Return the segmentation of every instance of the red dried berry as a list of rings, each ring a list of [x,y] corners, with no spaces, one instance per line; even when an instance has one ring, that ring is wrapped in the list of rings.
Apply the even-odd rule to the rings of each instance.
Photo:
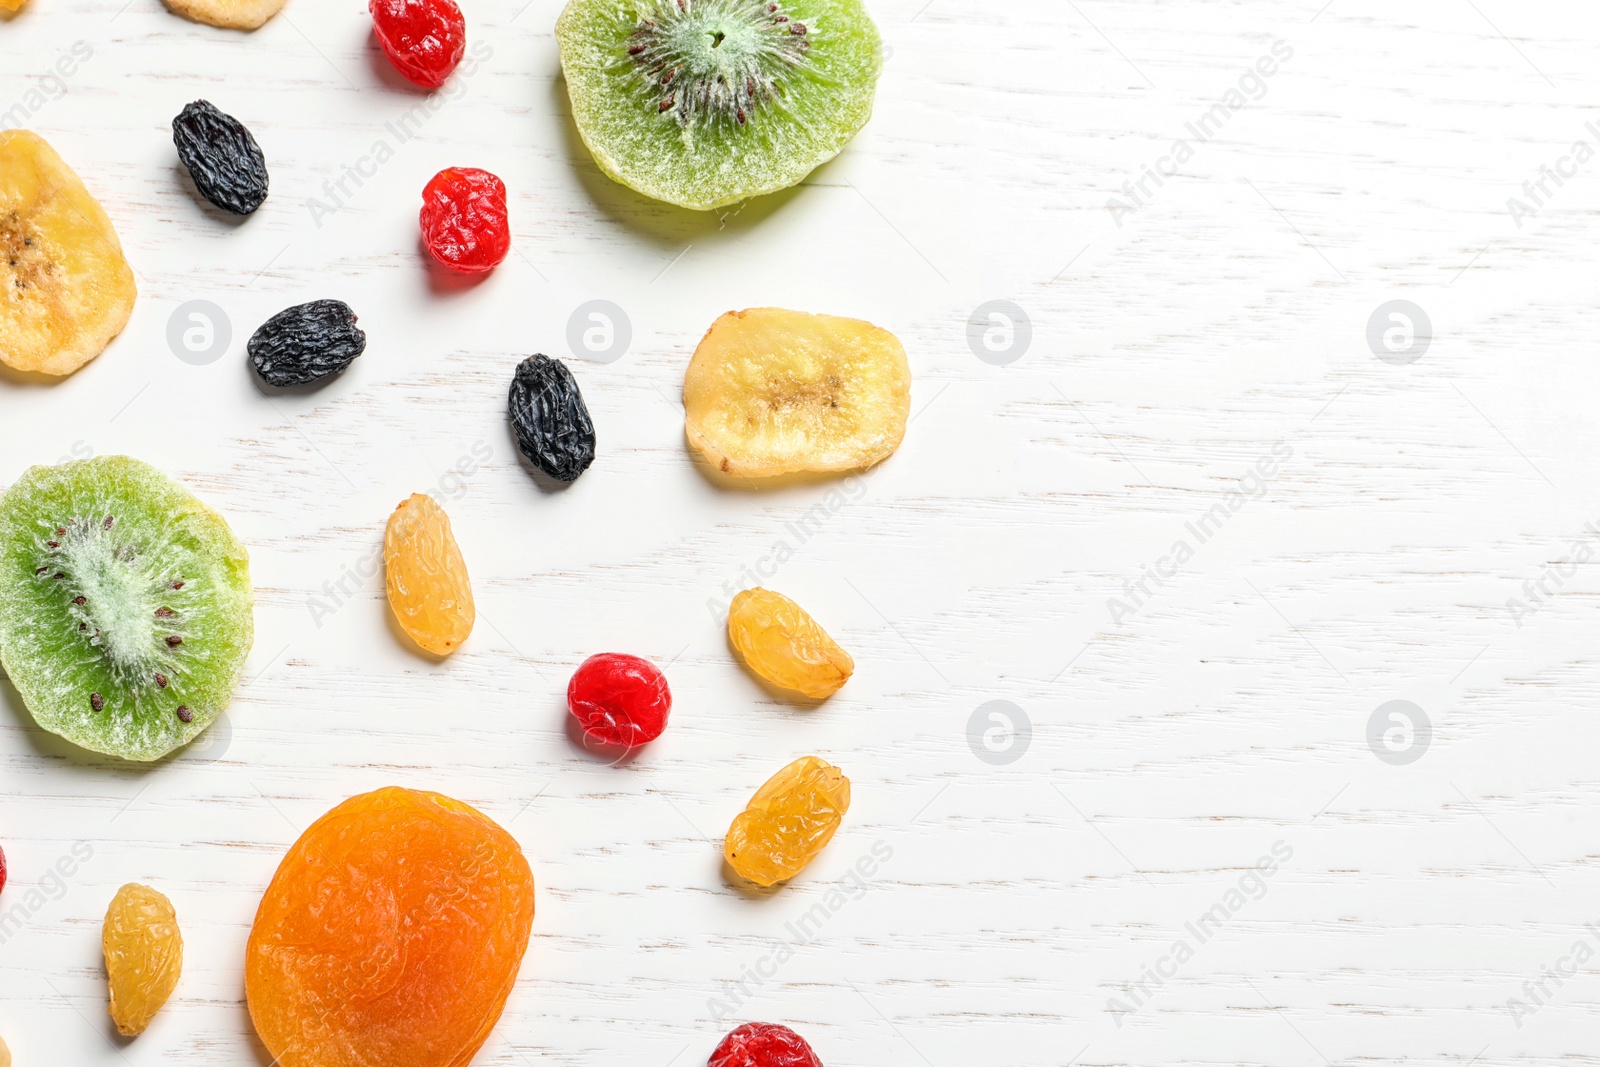
[[[791,1029],[780,1025],[767,1023],[750,1023],[741,1026],[729,1033],[710,1057],[708,1067],[824,1067],[806,1041]]]
[[[0,849],[0,891],[3,891],[7,878],[7,865],[3,849]]]
[[[420,220],[424,241],[430,253],[445,267],[462,274],[478,274],[491,270],[505,259],[510,247],[505,185],[494,174],[475,168],[447,168],[436,175],[424,189]]]
[[[570,712],[578,721],[587,737],[607,746],[632,748],[654,740],[665,730],[671,706],[671,695],[665,676],[647,660],[632,655],[607,653],[592,656],[582,663],[569,682],[568,701]]]
[[[431,89],[442,86],[463,58],[466,44],[464,16],[454,0],[370,0],[369,6],[378,39],[388,59],[401,74],[416,85]]]

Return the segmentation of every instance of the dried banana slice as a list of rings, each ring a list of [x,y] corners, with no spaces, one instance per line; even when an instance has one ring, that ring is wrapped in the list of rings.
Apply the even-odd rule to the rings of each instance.
[[[163,0],[170,11],[191,20],[222,28],[253,30],[263,25],[283,9],[287,0]]]
[[[805,471],[834,472],[870,467],[892,454],[903,440],[909,415],[911,375],[905,350],[893,333],[860,320],[764,307],[722,315],[702,339],[689,365],[685,380],[686,435],[691,446],[724,473],[755,478]]]
[[[136,298],[135,280],[110,218],[69,166],[43,139],[26,130],[0,131],[0,361],[18,370],[64,376],[98,356],[126,325]]]

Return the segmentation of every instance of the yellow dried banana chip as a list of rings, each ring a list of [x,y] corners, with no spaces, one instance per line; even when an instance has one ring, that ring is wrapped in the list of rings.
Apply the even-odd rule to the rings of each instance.
[[[71,373],[100,354],[127,324],[136,298],[135,279],[110,218],[70,167],[43,139],[26,130],[0,131],[0,361],[18,370],[61,376]]]
[[[286,0],[163,0],[170,11],[191,20],[222,28],[253,30],[265,24],[285,6]]]
[[[903,440],[909,415],[911,375],[905,350],[893,333],[860,320],[771,308],[726,313],[715,322],[698,346],[686,373],[684,392],[687,440],[711,465],[728,474],[754,478],[806,471],[835,472],[870,467],[892,454]]]

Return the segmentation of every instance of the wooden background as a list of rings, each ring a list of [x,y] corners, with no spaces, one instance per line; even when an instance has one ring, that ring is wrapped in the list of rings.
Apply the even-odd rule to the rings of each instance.
[[[149,0],[36,0],[0,30],[0,112],[18,105],[105,202],[141,280],[133,322],[102,358],[60,385],[0,378],[0,481],[65,456],[127,452],[165,468],[226,514],[253,554],[259,635],[238,700],[207,742],[149,769],[91,758],[36,730],[10,687],[0,689],[0,835],[12,872],[0,906],[0,1032],[24,1063],[266,1065],[242,1002],[241,953],[259,896],[285,849],[318,814],[352,794],[390,783],[442,790],[482,807],[520,838],[540,881],[535,937],[506,1014],[476,1063],[698,1065],[735,1018],[790,1022],[836,1065],[1597,1064],[1600,810],[1596,427],[1597,14],[1577,3],[1336,0],[873,0],[889,53],[872,124],[798,190],[707,217],[651,204],[599,176],[571,129],[552,34],[558,0],[470,0],[469,35],[489,52],[403,144],[388,129],[422,102],[378,57],[360,0],[298,0],[255,35],[196,27]],[[868,317],[901,334],[913,356],[916,416],[900,454],[862,480],[749,490],[713,483],[684,451],[679,391],[687,354],[718,312],[770,304]],[[511,368],[531,351],[572,358],[568,321],[589,300],[613,301],[632,329],[620,358],[574,362],[599,429],[600,459],[569,491],[543,491],[518,461],[503,415]],[[475,581],[480,624],[461,654],[435,665],[401,646],[370,565],[393,505],[422,489],[445,500]],[[723,878],[719,838],[750,792],[781,764],[809,752],[840,762],[856,783],[849,822],[819,862],[779,893],[747,894]],[[801,600],[858,658],[858,676],[826,705],[803,707],[765,690],[731,660],[717,612],[725,590],[760,581]],[[175,1000],[137,1042],[109,1037],[97,937],[111,892],[137,879],[171,895],[186,929],[187,966]],[[486,166],[512,188],[516,253],[483,285],[461,288],[432,276],[416,246],[418,190],[443,165]],[[565,732],[563,686],[577,662],[605,649],[666,663],[677,701],[670,731],[632,761],[612,767]],[[245,370],[244,341],[274,311],[323,296],[352,303],[371,342],[352,370],[317,392],[264,394]],[[174,159],[169,119],[200,96],[250,124],[272,165],[272,198],[241,224],[198,203]],[[232,342],[205,366],[176,357],[168,322],[194,299],[222,310]],[[1368,323],[1397,298],[1424,310],[1409,350],[1373,349]],[[994,700],[1022,710],[1032,731],[989,734]],[[971,316],[996,299],[1021,308],[1029,330]],[[787,927],[820,904],[827,922],[799,943]],[[91,54],[67,79],[50,76],[78,43]],[[857,885],[848,873],[875,849],[889,857]]]

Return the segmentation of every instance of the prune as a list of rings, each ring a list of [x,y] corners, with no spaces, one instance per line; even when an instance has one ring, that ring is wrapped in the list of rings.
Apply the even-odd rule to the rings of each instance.
[[[818,699],[830,696],[847,682],[854,670],[853,658],[799,605],[781,594],[758,587],[740,592],[731,603],[728,620],[729,638],[752,671],[773,684]]]
[[[501,263],[509,252],[510,242],[505,185],[495,174],[477,168],[446,168],[430,180],[424,190],[420,222],[425,245],[434,258],[450,270],[468,275],[485,273]]]
[[[424,88],[437,88],[443,85],[462,59],[466,43],[464,18],[458,6],[451,0],[370,0],[369,8],[380,44],[391,63],[408,80]]]
[[[799,1034],[785,1026],[767,1023],[749,1023],[738,1027],[727,1035],[710,1057],[708,1067],[824,1067],[809,1045]]]
[[[129,1037],[142,1033],[173,992],[180,977],[183,959],[183,942],[171,901],[158,891],[140,884],[128,884],[119,889],[108,909],[103,928],[103,948],[110,995],[109,1010],[120,1034]]]
[[[269,178],[263,154],[253,135],[239,120],[219,110],[208,101],[200,100],[187,105],[172,122],[174,140],[179,156],[202,196],[217,207],[238,215],[249,215],[258,209],[268,195]]]
[[[850,805],[850,783],[840,770],[815,756],[798,759],[778,772],[754,794],[745,811],[735,818],[725,839],[725,857],[736,872],[758,885],[769,886],[793,877],[809,864],[833,837]]]
[[[367,335],[356,326],[357,319],[350,307],[339,300],[318,300],[286,309],[271,318],[256,331],[248,345],[249,357],[260,377],[270,385],[281,387],[311,383],[341,372],[365,350]]]
[[[561,482],[572,482],[590,466],[595,456],[595,432],[590,416],[575,379],[564,363],[541,354],[536,354],[524,360],[516,370],[509,397],[510,415],[519,449],[526,458],[547,475]]]
[[[671,708],[671,693],[665,678],[653,664],[639,657],[625,654],[605,653],[589,657],[572,676],[568,690],[569,709],[586,735],[605,745],[631,748],[654,740],[664,731]]]
[[[535,879],[517,841],[497,824],[461,801],[437,794],[390,787],[349,799],[318,819],[287,852],[261,901],[246,948],[245,988],[250,1016],[272,1062],[286,1067],[465,1067],[490,1036],[503,1010],[529,943],[535,908]]]

